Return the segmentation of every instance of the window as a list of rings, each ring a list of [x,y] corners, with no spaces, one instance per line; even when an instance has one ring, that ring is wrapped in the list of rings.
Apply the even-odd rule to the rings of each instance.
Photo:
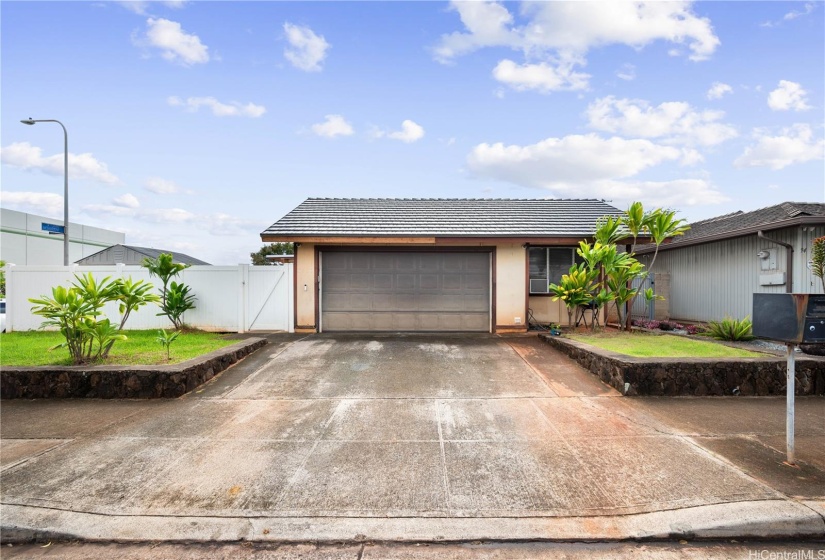
[[[580,259],[573,248],[543,247],[530,247],[528,255],[529,261],[529,290],[531,294],[538,294],[549,293],[549,284],[558,283],[563,275],[568,273],[571,266]]]

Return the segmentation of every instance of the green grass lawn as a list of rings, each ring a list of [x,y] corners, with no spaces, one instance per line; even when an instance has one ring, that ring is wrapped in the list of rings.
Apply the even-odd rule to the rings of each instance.
[[[765,357],[765,354],[734,348],[706,340],[689,339],[684,337],[669,335],[653,335],[645,333],[623,333],[607,331],[599,333],[589,334],[578,333],[565,335],[569,338],[607,350],[635,357],[702,358],[716,358],[735,357],[752,358]]]
[[[165,346],[155,341],[158,330],[129,330],[124,332],[129,340],[115,342],[108,359],[102,363],[116,365],[133,365],[138,364],[149,365],[178,363],[238,342],[219,334],[196,331],[186,331],[181,333],[178,338],[171,346],[171,361],[167,361]],[[0,334],[0,366],[73,365],[67,348],[62,348],[49,351],[50,348],[65,341],[59,333],[50,331],[25,331]]]

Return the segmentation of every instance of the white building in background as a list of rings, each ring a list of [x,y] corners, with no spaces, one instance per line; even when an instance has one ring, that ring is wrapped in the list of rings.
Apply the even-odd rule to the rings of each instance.
[[[26,265],[63,265],[63,237],[62,232],[63,220],[44,217],[8,209],[0,209],[0,259],[7,263],[21,266]],[[125,243],[125,233],[70,222],[69,232],[70,240],[70,262],[74,262],[113,245]]]

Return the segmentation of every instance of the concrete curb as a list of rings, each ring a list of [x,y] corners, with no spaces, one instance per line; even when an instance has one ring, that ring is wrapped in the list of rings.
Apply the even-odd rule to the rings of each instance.
[[[370,542],[569,541],[616,541],[627,540],[748,538],[753,539],[825,539],[825,520],[816,511],[797,502],[781,500],[769,500],[721,504],[622,516],[572,517],[468,518],[220,517],[116,516],[51,509],[33,506],[3,505],[0,539],[4,543],[22,543],[35,541],[58,540],[137,542],[181,541],[192,542],[221,542],[244,541],[292,543],[299,542],[328,543]]]

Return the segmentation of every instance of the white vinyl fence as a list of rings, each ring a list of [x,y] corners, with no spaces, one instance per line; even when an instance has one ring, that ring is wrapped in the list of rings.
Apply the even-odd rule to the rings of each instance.
[[[279,266],[192,266],[181,272],[174,280],[188,285],[196,299],[196,308],[185,313],[183,317],[185,323],[194,328],[216,332],[276,331],[293,332],[293,300],[292,263]],[[6,265],[6,332],[33,330],[41,325],[43,318],[32,314],[29,299],[52,295],[52,288],[59,285],[70,286],[76,274],[92,273],[98,281],[106,277],[142,279],[152,283],[159,295],[160,281],[156,277],[150,278],[147,268],[134,265],[96,266],[21,266]],[[148,304],[130,315],[126,325],[126,329],[155,329],[171,327],[171,322],[164,316],[156,316],[160,311],[158,304]],[[117,303],[109,303],[104,309],[104,315],[115,323],[119,323],[120,317]]]

